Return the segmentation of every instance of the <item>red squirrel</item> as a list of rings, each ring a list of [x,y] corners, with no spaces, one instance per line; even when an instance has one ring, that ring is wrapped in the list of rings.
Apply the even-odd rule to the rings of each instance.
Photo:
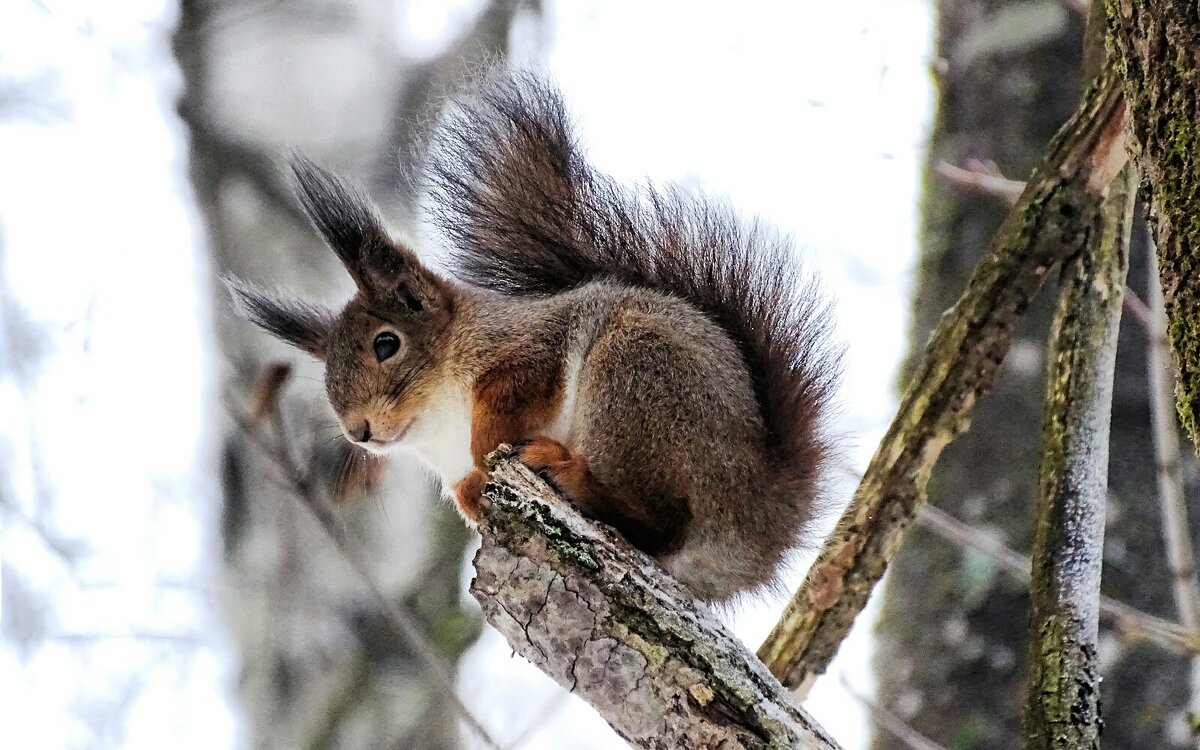
[[[235,280],[227,281],[240,312],[256,325],[325,362],[327,395],[348,440],[378,454],[408,448],[436,473],[468,523],[477,521],[485,483],[484,456],[505,442],[517,446],[517,458],[547,480],[584,514],[614,527],[633,544],[654,557],[701,600],[720,602],[773,581],[787,553],[809,540],[824,465],[831,453],[824,422],[838,367],[827,338],[827,307],[799,269],[791,245],[758,225],[741,223],[725,206],[672,189],[626,190],[583,160],[558,91],[529,74],[494,79],[452,106],[436,132],[423,170],[428,217],[450,245],[450,276],[435,272],[384,229],[377,211],[358,189],[301,157],[292,162],[299,202],[355,281],[358,292],[338,314]]]

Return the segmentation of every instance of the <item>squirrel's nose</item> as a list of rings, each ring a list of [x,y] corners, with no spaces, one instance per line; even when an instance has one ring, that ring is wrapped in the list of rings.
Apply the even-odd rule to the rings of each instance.
[[[350,431],[351,436],[355,442],[363,443],[369,441],[372,435],[369,422],[368,420],[364,420],[361,426],[355,430]]]

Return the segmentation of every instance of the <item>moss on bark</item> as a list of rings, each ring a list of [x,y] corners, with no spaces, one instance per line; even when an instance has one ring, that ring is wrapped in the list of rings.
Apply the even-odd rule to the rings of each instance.
[[[1197,256],[1200,238],[1200,126],[1200,10],[1194,0],[1105,0],[1109,26],[1132,117],[1131,122],[1137,162],[1150,189],[1152,201],[1151,219],[1158,251],[1160,274],[1168,316],[1168,333],[1178,371],[1177,405],[1183,425],[1200,451],[1200,260]]]
[[[1063,284],[1051,332],[1039,479],[1039,499],[1034,531],[1031,626],[1023,728],[1025,750],[1098,748],[1100,728],[1099,703],[1098,620],[1107,482],[1109,431],[1118,331],[1126,275],[1134,192],[1132,170],[1128,168],[1115,181],[1095,221],[1089,242],[1079,256],[1063,268]]]
[[[925,501],[928,479],[944,447],[968,427],[976,401],[989,391],[1011,342],[1016,324],[1053,266],[1077,253],[1084,243],[1108,186],[1124,152],[1120,126],[1124,111],[1115,75],[1102,75],[1090,86],[1074,116],[1062,127],[953,308],[944,316],[913,375],[897,414],[871,462],[851,502],[778,624],[759,650],[760,657],[789,688],[803,686],[823,672],[897,550],[918,506]]]

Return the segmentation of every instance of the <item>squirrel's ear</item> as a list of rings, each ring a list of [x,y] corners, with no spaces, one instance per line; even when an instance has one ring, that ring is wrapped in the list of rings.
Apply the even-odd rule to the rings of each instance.
[[[338,177],[299,154],[293,154],[289,162],[295,178],[296,194],[304,210],[318,230],[361,288],[368,279],[362,277],[364,253],[369,247],[386,244],[387,239],[376,211],[363,193]]]
[[[296,300],[272,294],[249,282],[232,277],[225,277],[223,281],[231,296],[237,314],[280,339],[322,360],[326,358],[327,346],[334,315],[326,309]]]
[[[345,181],[300,155],[292,155],[291,162],[300,203],[328,244],[338,256],[362,291],[379,299],[397,298],[414,311],[438,308],[445,296],[445,284],[422,265],[414,253],[389,238],[375,209],[363,193]]]

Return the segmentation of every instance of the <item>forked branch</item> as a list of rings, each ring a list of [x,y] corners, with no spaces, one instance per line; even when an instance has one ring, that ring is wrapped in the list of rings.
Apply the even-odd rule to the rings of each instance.
[[[967,427],[976,401],[990,389],[1009,346],[1014,327],[1053,266],[1079,252],[1109,184],[1126,162],[1123,125],[1124,107],[1115,74],[1100,76],[1088,89],[1079,108],[1058,134],[977,268],[964,294],[939,325],[910,381],[899,410],[845,513],[776,627],[758,651],[761,658],[788,687],[803,687],[823,672],[893,556],[915,514],[925,499],[927,481],[943,448]]]

